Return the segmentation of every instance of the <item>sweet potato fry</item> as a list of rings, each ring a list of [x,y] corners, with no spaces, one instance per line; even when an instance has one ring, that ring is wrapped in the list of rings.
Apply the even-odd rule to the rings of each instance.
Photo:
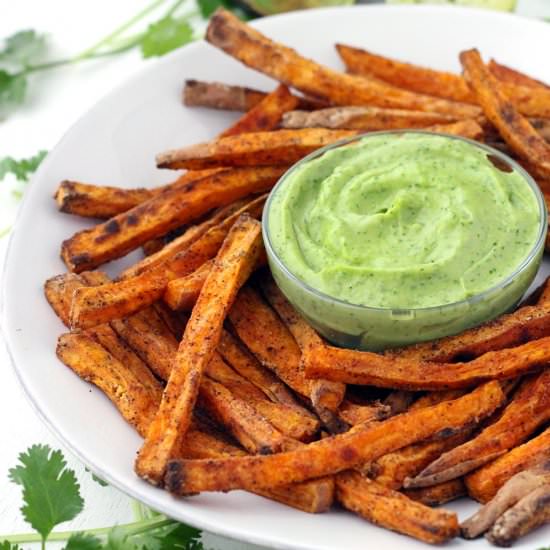
[[[439,506],[446,503],[466,495],[466,488],[462,479],[458,478],[429,487],[415,489],[403,490],[402,493],[411,499],[426,505],[427,506]]]
[[[324,345],[323,341],[310,325],[304,320],[292,306],[276,285],[271,276],[265,274],[261,279],[261,286],[265,296],[295,339],[301,351],[301,368],[305,369],[311,355]],[[313,406],[320,418],[331,433],[338,433],[347,430],[347,425],[342,425],[336,413],[344,397],[346,389],[345,384],[337,383],[318,379],[311,382],[310,398]]]
[[[550,419],[550,369],[539,374],[526,378],[521,384],[499,418],[487,427],[476,437],[444,454],[425,468],[415,477],[406,481],[405,486],[409,488],[428,486],[443,482],[463,475],[520,444],[524,441],[539,427]]]
[[[187,107],[206,107],[223,110],[242,111],[248,111],[253,108],[265,98],[268,93],[257,90],[240,86],[233,86],[216,82],[205,82],[192,79],[185,80],[182,96],[183,102]]]
[[[483,503],[487,502],[492,499],[503,485],[516,474],[550,458],[550,427],[541,434],[522,445],[516,447],[494,461],[482,467],[468,475],[465,480],[469,495],[473,498]]]
[[[299,102],[297,98],[291,94],[287,87],[283,85],[279,85],[276,89],[260,101],[257,105],[252,108],[233,125],[221,133],[219,137],[223,137],[252,132],[273,130],[277,127],[284,113],[296,108]]]
[[[423,128],[430,125],[454,122],[456,119],[452,116],[436,113],[398,109],[387,109],[376,107],[343,106],[310,111],[297,110],[285,113],[282,118],[281,127],[289,129],[310,128],[345,129],[368,131],[413,128]]]
[[[461,398],[416,411],[396,416],[379,423],[358,426],[346,433],[337,435],[300,447],[293,451],[280,453],[274,455],[214,460],[173,460],[168,467],[165,486],[173,493],[182,495],[204,491],[226,491],[236,489],[254,489],[258,487],[269,487],[301,481],[343,471],[373,460],[396,449],[430,437],[449,436],[465,428],[473,421],[492,413],[505,399],[498,383],[490,382]]]
[[[291,334],[273,310],[264,302],[259,293],[250,287],[244,287],[239,293],[238,297],[228,315],[231,324],[240,338],[260,362],[264,366],[271,370],[292,389],[304,396],[309,397],[311,393],[311,382],[305,378],[299,348]]]
[[[207,276],[213,265],[214,261],[213,259],[206,262],[193,272],[186,276],[169,282],[166,287],[163,299],[170,308],[174,310],[190,311],[196,302],[201,289]]]
[[[484,131],[480,124],[476,120],[470,119],[465,119],[457,122],[442,124],[437,124],[429,126],[425,129],[432,132],[443,133],[463,137],[474,140],[482,140],[484,135]]]
[[[270,189],[284,171],[281,167],[257,167],[232,170],[223,170],[174,190],[167,191],[108,221],[93,228],[79,232],[62,244],[62,256],[69,270],[79,272],[89,269],[124,255],[147,241],[185,223],[192,221],[213,208],[226,205],[252,193],[260,193]]]
[[[326,346],[316,354],[308,366],[306,373],[307,378],[322,378],[345,383],[417,390],[434,390],[466,388],[486,380],[495,379],[503,380],[513,378],[545,367],[550,359],[550,337],[545,337],[516,347],[489,352],[469,362],[461,363],[437,363],[404,358],[384,356],[369,352],[363,352]]]
[[[518,112],[527,117],[531,117],[546,118],[550,117],[550,89],[520,86],[504,82],[497,81],[500,89],[503,93],[512,103]]]
[[[84,328],[125,316],[145,308],[162,297],[169,281],[186,275],[194,271],[204,263],[215,256],[228,233],[242,212],[259,217],[263,208],[264,198],[260,197],[247,205],[221,223],[211,228],[188,247],[153,268],[133,277],[98,287],[77,289],[74,295],[71,313],[71,322],[74,327]]]
[[[409,407],[414,401],[417,396],[414,392],[400,390],[396,390],[391,392],[383,401],[384,405],[390,406],[391,415],[399,414],[406,411]]]
[[[466,103],[476,103],[476,98],[462,77],[456,74],[431,69],[392,59],[361,49],[341,44],[336,44],[336,49],[350,73],[365,76],[372,76],[398,87],[418,93]]]
[[[142,385],[140,380],[134,376],[132,369],[128,369],[89,334],[81,333],[69,333],[61,335],[58,341],[56,352],[59,359],[79,376],[85,380],[95,385],[104,392],[117,408],[122,415],[141,435],[145,435],[148,426],[155,414],[161,398],[162,391],[159,385],[156,392]]]
[[[538,339],[550,335],[550,303],[542,302],[543,303],[524,306],[509,314],[501,316],[494,320],[474,328],[465,331],[457,335],[426,343],[417,344],[403,349],[389,350],[384,355],[419,361],[451,362],[459,359],[466,360],[478,357],[487,352],[512,347],[525,342]]]
[[[502,137],[514,152],[527,161],[537,170],[536,175],[546,178],[550,178],[550,145],[542,138],[525,117],[520,114],[512,102],[501,89],[501,85],[484,65],[478,50],[470,50],[460,53],[460,59],[463,67],[466,80],[474,92],[485,115],[498,130]]]
[[[221,355],[238,373],[257,387],[268,397],[275,402],[295,406],[298,404],[295,398],[289,389],[269,370],[262,366],[256,358],[232,335],[228,332],[223,330],[218,347],[218,351]]]
[[[349,471],[336,475],[336,498],[343,506],[367,520],[377,525],[415,538],[422,541],[433,544],[442,543],[458,535],[459,531],[458,520],[456,514],[445,510],[435,510],[412,500],[400,493],[379,484],[362,476],[356,472]]]
[[[517,70],[499,63],[493,59],[489,60],[488,67],[491,72],[498,80],[526,87],[550,89],[550,86]]]
[[[475,538],[488,530],[506,510],[513,507],[525,497],[537,489],[550,484],[550,461],[546,461],[531,469],[520,472],[515,475],[511,478],[501,487],[492,500],[478,510],[478,512],[466,520],[461,525],[462,536],[469,539]]]
[[[391,409],[389,405],[385,405],[380,402],[376,402],[371,405],[363,405],[354,403],[348,400],[344,399],[339,408],[338,413],[339,417],[345,422],[351,426],[355,426],[359,424],[382,420],[390,416],[391,412]]]
[[[216,262],[206,281],[196,306],[186,327],[158,412],[148,431],[146,439],[138,455],[135,466],[137,474],[154,484],[158,485],[162,483],[168,461],[175,456],[175,451],[179,448],[189,426],[193,409],[196,401],[203,371],[213,355],[219,341],[226,313],[235,299],[238,289],[248,277],[257,258],[261,247],[261,227],[259,223],[244,214],[237,221],[227,236],[216,258]]]
[[[180,169],[185,168],[193,170],[226,166],[275,166],[280,165],[289,166],[313,151],[331,143],[356,135],[358,131],[348,130],[332,130],[312,128],[293,130],[281,130],[270,132],[257,132],[219,138],[209,142],[201,143],[162,153],[157,156],[157,166],[161,168]]]
[[[301,91],[307,95],[322,99],[335,105],[369,105],[444,113],[461,118],[474,117],[479,114],[479,109],[475,106],[424,96],[396,88],[380,82],[338,72],[303,57],[290,48],[274,42],[227,11],[220,9],[212,17],[206,33],[206,40],[248,66],[260,71],[285,84]]]

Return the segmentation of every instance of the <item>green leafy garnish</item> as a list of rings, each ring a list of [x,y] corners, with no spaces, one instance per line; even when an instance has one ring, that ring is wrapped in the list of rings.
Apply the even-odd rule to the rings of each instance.
[[[31,29],[17,32],[6,39],[3,47],[0,51],[0,64],[12,66],[18,69],[22,68],[33,62],[44,53],[46,45],[45,36],[36,32],[37,31]]]
[[[73,471],[68,469],[62,453],[58,451],[52,451],[48,445],[34,445],[24,453],[19,454],[19,465],[9,471],[9,477],[15,483],[23,486],[23,498],[24,504],[21,509],[24,518],[41,536],[44,542],[55,526],[76,517],[83,510],[84,502],[80,495],[79,486]]]
[[[253,18],[250,11],[242,8],[237,3],[230,0],[196,0],[202,16],[206,19],[210,17],[218,8],[222,7],[231,11],[240,18],[244,20],[249,20]]]
[[[3,117],[13,107],[21,104],[25,98],[27,83],[26,75],[18,73],[16,74],[11,74],[4,70],[0,69],[0,117]]]
[[[144,58],[148,58],[154,56],[160,56],[165,54],[194,40],[194,35],[193,30],[186,18],[176,18],[169,15],[150,25],[149,26],[141,41],[141,51]]]
[[[71,535],[67,542],[67,544],[63,550],[101,550],[103,547],[101,540],[97,537],[93,535],[80,532]]]
[[[172,522],[172,524],[144,534],[133,537],[133,541],[138,549],[143,550],[202,550],[203,546],[200,540],[200,531],[192,527],[176,522]]]
[[[31,173],[35,172],[38,167],[47,154],[47,151],[42,150],[32,157],[24,159],[17,160],[12,157],[6,157],[0,160],[0,182],[8,174],[12,174],[20,181],[27,181]]]
[[[1,542],[0,543],[0,550],[22,550],[22,549],[18,544],[14,543],[10,543],[9,541],[5,540]]]

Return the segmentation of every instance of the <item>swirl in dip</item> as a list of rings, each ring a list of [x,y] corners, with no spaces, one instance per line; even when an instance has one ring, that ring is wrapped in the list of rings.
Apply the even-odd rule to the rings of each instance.
[[[485,150],[463,139],[420,132],[372,134],[347,145],[333,148],[294,167],[277,186],[270,201],[267,227],[273,252],[290,273],[311,288],[340,301],[373,308],[418,309],[457,303],[489,290],[511,276],[533,251],[541,232],[541,210],[534,192],[524,175],[494,158]],[[480,312],[478,307],[476,322],[495,315],[494,311]],[[300,309],[299,298],[281,284],[289,297]],[[319,319],[331,312],[305,311],[311,321],[315,313]],[[427,339],[422,335],[417,335],[416,340]]]

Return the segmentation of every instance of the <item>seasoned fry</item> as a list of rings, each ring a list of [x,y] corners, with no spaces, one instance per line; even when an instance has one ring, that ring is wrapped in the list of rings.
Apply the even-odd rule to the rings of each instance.
[[[314,330],[297,312],[282,293],[270,276],[264,275],[261,280],[261,287],[269,303],[273,307],[297,342],[301,352],[301,368],[305,369],[310,358],[324,343]],[[338,433],[347,430],[347,425],[342,424],[336,413],[344,397],[346,389],[345,384],[331,382],[317,379],[311,382],[310,398],[313,406],[320,418],[331,433]]]
[[[376,107],[345,106],[328,108],[312,111],[304,111],[298,110],[285,113],[282,118],[281,127],[289,129],[310,128],[345,129],[368,131],[413,128],[422,128],[436,124],[443,124],[456,121],[454,117],[438,113],[395,109],[387,109]]]
[[[454,123],[442,124],[437,124],[427,127],[426,130],[439,133],[443,133],[463,137],[474,140],[482,140],[484,135],[484,130],[478,122],[472,119],[466,119]]]
[[[463,363],[439,363],[388,357],[369,352],[363,352],[326,346],[316,355],[308,366],[306,376],[313,378],[319,377],[339,382],[416,390],[434,390],[466,388],[490,379],[509,379],[545,367],[550,359],[550,337],[545,337],[516,347],[487,353],[469,362]]]
[[[102,224],[77,233],[62,244],[62,257],[70,271],[81,272],[122,256],[149,240],[185,223],[192,221],[213,208],[226,205],[252,193],[264,192],[270,189],[284,171],[283,167],[255,167],[232,170],[222,170],[177,189],[168,191],[141,204],[125,213],[121,214]]]
[[[214,261],[213,259],[201,265],[198,269],[186,276],[169,282],[166,287],[163,299],[170,308],[174,310],[190,311],[193,307],[197,300],[201,289],[207,276],[213,265]]]
[[[99,287],[78,289],[74,295],[71,313],[71,322],[73,327],[84,328],[125,316],[145,308],[162,297],[169,281],[186,275],[194,271],[204,263],[215,256],[235,221],[243,212],[259,218],[263,208],[264,198],[260,197],[247,205],[221,223],[211,228],[188,247],[153,268],[133,277]]]
[[[136,471],[140,476],[154,484],[158,485],[162,483],[168,461],[175,457],[175,451],[179,448],[189,426],[193,409],[196,401],[203,371],[213,355],[220,338],[225,315],[235,298],[239,288],[249,276],[261,248],[261,227],[259,223],[244,214],[237,221],[227,236],[216,258],[216,263],[206,281],[196,306],[187,325],[158,411],[148,431],[146,439],[140,451],[135,465]]]
[[[499,63],[495,60],[491,59],[488,64],[488,67],[492,74],[500,81],[527,87],[550,89],[550,87],[544,83],[514,69]]]
[[[186,106],[191,107],[197,106],[224,110],[243,111],[248,111],[253,108],[265,98],[267,94],[264,92],[249,88],[240,86],[233,86],[216,82],[205,82],[192,79],[185,80],[182,96],[183,102]]]
[[[274,42],[227,11],[220,9],[211,17],[205,39],[243,63],[287,85],[295,88],[310,96],[323,99],[335,105],[369,105],[443,113],[462,118],[475,117],[479,115],[479,110],[476,106],[458,103],[417,94],[405,90],[401,90],[383,83],[335,71],[303,57],[290,48]]]
[[[529,377],[524,380],[499,418],[487,427],[476,437],[444,454],[428,466],[414,478],[406,481],[405,486],[410,488],[428,486],[443,482],[463,475],[520,444],[540,426],[550,419],[550,369],[539,374]]]
[[[523,498],[512,508],[503,514],[496,522],[486,536],[489,541],[497,546],[507,547],[521,537],[540,526],[550,522],[550,507],[548,504],[550,497],[550,483],[536,489]]]
[[[550,484],[550,461],[546,461],[531,469],[520,472],[508,480],[499,490],[493,499],[484,506],[479,509],[478,512],[469,518],[461,524],[462,535],[466,538],[470,539],[475,538],[490,529],[497,519],[508,509],[514,506],[525,497],[537,489]]]
[[[352,426],[355,426],[359,424],[382,420],[390,416],[391,412],[390,406],[379,402],[376,402],[371,405],[363,405],[354,403],[348,400],[344,399],[338,410],[338,415],[343,421]]]
[[[460,53],[460,59],[464,69],[464,76],[476,95],[477,99],[489,121],[497,128],[500,134],[513,151],[536,168],[536,174],[544,178],[550,178],[550,145],[539,135],[526,118],[521,115],[501,89],[498,81],[492,75],[484,64],[478,51],[474,49]]]
[[[478,357],[487,352],[512,347],[525,342],[542,338],[550,335],[550,303],[543,301],[538,304],[524,306],[509,314],[501,316],[494,320],[456,335],[430,342],[415,345],[402,349],[385,351],[385,355],[389,357],[398,357],[418,361],[452,362],[458,359],[468,360]]]
[[[401,492],[414,501],[420,502],[428,506],[439,506],[446,503],[466,495],[466,488],[462,479],[454,479],[434,486],[423,488],[404,490]]]
[[[422,541],[435,544],[444,542],[458,535],[459,531],[458,520],[456,514],[445,510],[435,510],[417,502],[411,500],[402,494],[379,484],[362,476],[356,472],[349,471],[336,475],[336,498],[344,507],[354,512],[372,523],[415,538]]]
[[[223,137],[252,132],[273,130],[277,127],[284,113],[296,108],[299,102],[297,98],[292,95],[286,86],[280,84],[275,90],[260,101],[257,105],[252,108],[233,125],[221,133],[219,137]]]
[[[358,131],[348,130],[332,130],[312,128],[293,130],[280,130],[272,132],[257,132],[219,138],[209,142],[201,143],[162,153],[157,156],[157,166],[161,168],[180,169],[185,168],[193,170],[229,166],[273,166],[282,165],[289,166],[315,150],[343,139],[356,135]]]
[[[490,414],[503,402],[504,396],[498,383],[490,382],[459,399],[393,417],[383,422],[358,426],[346,433],[329,437],[294,450],[273,455],[215,460],[173,460],[169,466],[166,478],[166,486],[172,493],[181,495],[205,491],[226,491],[236,489],[253,489],[257,487],[271,487],[287,483],[297,482],[342,471],[373,460],[398,448],[435,436],[449,436],[467,427],[470,423]]]
[[[244,287],[240,292],[238,298],[229,313],[228,317],[233,327],[240,338],[260,362],[264,366],[271,370],[292,389],[304,396],[309,397],[311,393],[311,383],[305,377],[299,348],[291,334],[273,310],[263,301],[258,292],[250,287]]]
[[[384,405],[390,406],[391,414],[393,415],[401,413],[406,411],[413,402],[417,395],[413,392],[405,391],[392,391],[383,401]]]
[[[519,113],[526,117],[535,117],[546,118],[550,117],[550,89],[520,86],[504,82],[496,81],[499,82],[499,87],[507,98],[510,100]]]
[[[487,502],[492,499],[500,488],[510,479],[518,473],[550,458],[550,427],[541,434],[522,445],[516,447],[494,461],[480,468],[467,476],[465,480],[469,496],[483,503]]]
[[[287,387],[269,370],[262,366],[254,356],[232,335],[228,332],[223,330],[218,347],[218,351],[221,355],[238,373],[257,387],[268,397],[274,402],[294,406],[298,405],[297,401]]]
[[[59,359],[83,379],[95,385],[104,392],[117,408],[122,415],[141,435],[145,435],[148,426],[155,414],[161,398],[161,389],[159,385],[156,392],[150,388],[143,386],[132,370],[127,368],[90,335],[83,333],[64,334],[59,337],[56,352]]]

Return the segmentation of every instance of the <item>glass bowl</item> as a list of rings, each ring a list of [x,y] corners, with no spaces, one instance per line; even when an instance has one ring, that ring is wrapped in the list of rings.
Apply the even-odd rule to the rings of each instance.
[[[403,346],[455,334],[492,319],[510,310],[516,306],[534,279],[541,263],[547,229],[547,212],[543,195],[534,180],[520,165],[503,153],[493,148],[465,138],[440,133],[436,135],[467,142],[491,155],[493,163],[499,161],[498,167],[512,169],[522,175],[534,194],[538,205],[540,225],[536,242],[532,249],[512,274],[493,287],[466,299],[445,305],[410,309],[372,307],[349,303],[315,289],[297,277],[282,261],[273,248],[270,236],[269,223],[270,210],[275,196],[288,177],[303,164],[319,157],[326,152],[369,136],[384,134],[433,134],[430,132],[415,130],[399,130],[368,133],[343,140],[320,149],[307,156],[289,169],[282,177],[272,191],[265,207],[262,221],[264,242],[270,267],[275,281],[287,298],[315,329],[329,341],[337,346],[374,351]]]

